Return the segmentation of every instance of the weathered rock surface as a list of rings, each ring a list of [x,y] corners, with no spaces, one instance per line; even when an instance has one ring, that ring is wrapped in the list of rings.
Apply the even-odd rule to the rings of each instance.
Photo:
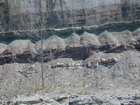
[[[139,79],[140,75],[140,55],[139,51],[135,50],[124,51],[120,53],[105,53],[103,52],[95,53],[86,60],[85,61],[81,60],[76,60],[69,58],[61,58],[54,60],[50,62],[44,63],[44,74],[45,86],[44,95],[42,95],[41,80],[41,69],[40,63],[30,64],[22,64],[16,63],[1,65],[0,68],[0,85],[0,95],[1,105],[26,105],[30,104],[41,105],[84,105],[84,104],[91,105],[99,105],[104,104],[119,105],[123,104],[126,105],[130,104],[131,105],[139,105],[140,101],[139,97],[140,97]],[[99,63],[96,67],[92,68],[93,67],[87,67],[87,65],[78,65],[86,62],[97,59],[104,59],[117,58],[117,61],[113,62],[104,63],[99,61]],[[51,68],[48,68],[50,64]],[[64,66],[59,64],[64,64]]]
[[[131,31],[113,32],[103,31],[100,35],[96,35],[92,33],[84,32],[81,34],[71,33],[73,34],[69,35],[66,37],[61,36],[53,35],[45,39],[41,42],[41,40],[37,41],[34,43],[33,43],[29,40],[15,40],[8,44],[1,43],[1,50],[0,57],[1,61],[0,64],[11,63],[11,62],[26,63],[35,62],[40,59],[41,52],[42,50],[40,49],[43,48],[44,60],[45,61],[51,60],[50,56],[51,54],[49,53],[52,53],[54,59],[61,57],[68,57],[80,59],[86,60],[84,59],[88,58],[95,50],[95,52],[102,51],[108,53],[116,53],[125,51],[130,50],[140,50],[139,45],[140,47],[139,33],[140,35],[139,31],[140,30],[139,28],[132,32]],[[42,47],[41,48],[41,43],[42,43]]]
[[[57,29],[53,30],[61,34],[46,37],[42,40],[43,44],[43,51],[42,53],[41,40],[34,41],[31,39],[15,39],[5,43],[7,39],[0,41],[0,105],[32,105],[30,104],[39,105],[105,105],[139,105],[140,103],[140,62],[140,27],[134,30],[116,31],[103,31],[99,34],[95,34],[93,31],[95,27],[83,27],[78,29],[74,32],[72,32],[73,29]],[[41,77],[42,72],[41,65],[41,61],[42,57],[41,54],[44,54],[43,58],[44,62],[43,65],[44,90],[42,90]]]
[[[67,46],[65,46],[69,48],[70,47],[74,47],[72,48],[76,47],[80,47],[80,36],[78,34],[74,33],[71,33],[73,34],[69,36],[66,40],[66,42]]]
[[[13,1],[7,0],[1,0],[0,3],[0,32],[2,32],[12,30],[18,30],[33,29],[38,27],[38,20],[39,8],[41,8],[42,16],[42,23],[45,24],[44,28],[47,27],[68,27],[83,26],[99,25],[112,22],[128,21],[139,20],[140,18],[140,4],[139,0],[101,0],[103,1],[95,0],[79,0],[81,1],[75,0],[70,1],[68,0],[40,0],[33,1],[29,0],[24,1],[22,0],[11,0]]]
[[[25,98],[25,97],[22,99],[18,99],[17,98],[17,102],[9,102],[9,104],[4,104],[7,105],[27,105],[31,104],[38,105],[109,105],[107,104],[112,105],[139,105],[139,101],[140,101],[139,97],[135,94],[134,96],[134,94],[130,96],[125,95],[123,96],[111,96],[111,95],[110,93],[107,97],[105,96],[101,96],[100,94],[96,94],[95,92],[95,95],[89,94],[91,95],[80,95],[76,94],[70,95],[57,95],[53,97],[53,95],[50,99],[45,97],[49,96],[47,95],[43,96],[46,98],[41,97],[39,100],[39,96],[35,97],[36,96],[32,97],[27,97],[30,98],[30,99]],[[103,92],[103,94],[108,94],[108,92]],[[23,100],[23,99],[27,101],[18,101],[19,100]],[[123,92],[121,91],[115,91],[118,92]]]

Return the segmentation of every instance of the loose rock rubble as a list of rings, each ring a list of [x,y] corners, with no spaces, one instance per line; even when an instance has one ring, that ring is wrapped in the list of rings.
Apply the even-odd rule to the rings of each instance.
[[[8,44],[7,45],[2,43],[0,45],[1,48],[0,53],[0,105],[61,105],[126,105],[140,105],[140,90],[139,86],[140,82],[140,58],[139,47],[140,43],[139,36],[139,28],[133,32],[128,31],[118,32],[110,32],[106,31],[102,33],[98,36],[92,33],[85,32],[79,35],[80,34],[73,33],[69,36],[65,38],[55,35],[51,36],[47,39],[43,40],[44,42],[43,50],[41,50],[41,40],[34,43],[29,40],[15,40]],[[42,89],[42,75],[44,82],[44,89]],[[22,44],[15,45],[20,42]],[[41,54],[40,51],[44,51]]]

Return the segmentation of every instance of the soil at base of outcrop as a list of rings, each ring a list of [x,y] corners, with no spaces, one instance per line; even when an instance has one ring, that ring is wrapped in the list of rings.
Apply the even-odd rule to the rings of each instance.
[[[0,66],[0,105],[33,105],[31,104],[40,105],[104,105],[139,105],[140,103],[140,54],[138,50],[127,50],[129,51],[124,51],[120,53],[108,53],[100,52],[96,54],[91,55],[85,60],[76,59],[76,60],[69,58],[59,58],[43,64],[44,70],[44,90],[42,90],[41,81],[41,63],[28,64],[22,63],[23,64],[18,63],[6,64]],[[90,61],[96,58],[102,58],[106,59],[115,58],[118,60],[107,63],[103,62],[99,62],[99,64],[95,66],[85,65],[75,65],[78,63],[82,63],[91,59]],[[58,66],[58,62],[63,64],[65,63],[74,62],[75,66],[70,65],[64,66],[59,65]],[[57,65],[52,68],[47,66],[49,65]]]

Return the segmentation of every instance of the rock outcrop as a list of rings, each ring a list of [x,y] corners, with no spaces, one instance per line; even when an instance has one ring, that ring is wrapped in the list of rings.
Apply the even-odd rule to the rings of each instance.
[[[75,0],[70,1],[68,0],[40,0],[33,1],[29,0],[24,1],[22,0],[11,0],[13,1],[7,0],[1,0],[0,3],[0,32],[3,31],[1,32],[12,30],[19,30],[32,29],[39,28],[38,23],[38,18],[41,10],[42,14],[42,18],[41,20],[43,24],[43,28],[49,27],[50,28],[54,27],[58,28],[63,27],[68,27],[83,26],[99,25],[107,23],[124,21],[128,21],[139,20],[140,18],[140,2],[137,0],[101,0],[103,1],[95,0],[83,0],[79,1]]]
[[[44,29],[40,30],[20,31],[15,31],[0,33],[0,100],[0,105],[27,105],[31,104],[38,105],[93,105],[100,105],[104,104],[115,105],[140,105],[140,86],[139,88],[140,80],[140,36],[140,21],[129,22],[111,23],[99,26],[83,27],[72,28],[56,29]],[[44,89],[41,87],[44,79]],[[43,40],[42,40],[40,33],[42,32]]]
[[[84,60],[88,58],[94,52],[100,52],[100,51],[108,53],[118,53],[129,50],[139,50],[140,41],[139,40],[139,28],[132,32],[131,31],[113,32],[103,31],[100,35],[96,35],[92,33],[84,32],[81,34],[72,33],[72,34],[66,37],[61,36],[53,35],[41,41],[39,40],[34,43],[33,43],[29,40],[15,40],[8,44],[1,43],[1,50],[0,57],[1,61],[0,64],[10,63],[14,62],[23,63],[21,62],[27,63],[39,61],[40,58],[41,60],[41,53],[42,53],[44,57],[44,61],[46,62],[52,59],[56,59],[62,57],[68,57],[80,59]],[[43,50],[40,49],[43,48]],[[42,46],[41,44],[42,42]]]

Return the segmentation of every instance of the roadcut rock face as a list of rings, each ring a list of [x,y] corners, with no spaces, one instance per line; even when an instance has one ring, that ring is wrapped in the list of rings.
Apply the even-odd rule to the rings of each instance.
[[[54,28],[67,27],[83,26],[99,25],[107,23],[124,21],[128,21],[139,20],[140,18],[140,2],[137,0],[100,0],[102,1],[96,0],[70,0],[72,1],[66,0],[46,0],[48,1],[42,0],[37,0],[33,1],[29,0],[24,1],[22,0],[11,0],[13,1],[7,0],[4,0],[0,1],[0,31],[19,30],[31,29],[35,29],[38,28],[37,21],[38,23],[39,14],[40,16],[39,8],[41,8],[42,23],[44,24],[43,28],[47,27],[56,27]]]
[[[124,29],[123,31],[119,30],[115,30],[111,31],[106,28],[106,30],[102,31],[106,26],[94,27],[82,27],[71,29],[72,28],[58,29],[53,29],[56,34],[42,35],[44,36],[42,41],[40,40],[40,36],[33,36],[38,35],[38,31],[30,32],[29,31],[23,32],[17,32],[13,38],[14,39],[9,40],[9,36],[7,37],[5,32],[2,38],[3,40],[0,44],[0,99],[1,105],[9,104],[18,105],[26,105],[30,104],[43,105],[51,104],[60,105],[73,105],[86,104],[90,105],[111,104],[125,105],[133,103],[133,105],[136,105],[140,103],[139,99],[140,95],[139,87],[140,67],[140,28],[136,27],[134,30]],[[41,68],[42,66],[44,71],[43,76],[45,89],[42,91],[41,73],[42,75]],[[29,36],[26,38],[21,38],[20,33],[22,36],[24,32]],[[94,33],[95,28],[100,31],[101,30],[100,34]],[[47,30],[46,31],[42,30],[42,33],[46,34]],[[20,38],[16,37],[18,34]],[[134,23],[128,26],[134,25]],[[41,62],[44,64],[41,66]],[[75,32],[71,31],[75,30]]]
[[[140,28],[140,4],[139,0],[64,0],[1,0],[0,3],[0,105],[78,105],[139,105],[140,103]],[[38,24],[39,15],[41,15],[41,21],[42,25]],[[44,81],[44,90],[42,87],[42,77]]]
[[[1,58],[0,64],[2,65],[6,63],[12,63],[16,62],[21,63],[28,63],[40,61],[41,57],[41,52],[44,56],[44,62],[47,62],[52,59],[50,56],[52,52],[53,59],[56,59],[62,57],[67,57],[85,60],[86,59],[94,52],[99,53],[97,52],[114,53],[120,53],[124,51],[131,50],[140,50],[139,45],[140,47],[140,39],[139,34],[140,34],[139,30],[140,30],[138,27],[136,30],[132,31],[124,30],[126,31],[116,32],[108,32],[107,30],[98,35],[84,31],[84,32],[80,34],[74,32],[68,35],[51,35],[47,37],[45,37],[42,41],[38,39],[33,41],[33,39],[16,39],[12,41],[11,40],[8,44],[2,43],[0,43],[1,50],[0,51],[0,60]]]

